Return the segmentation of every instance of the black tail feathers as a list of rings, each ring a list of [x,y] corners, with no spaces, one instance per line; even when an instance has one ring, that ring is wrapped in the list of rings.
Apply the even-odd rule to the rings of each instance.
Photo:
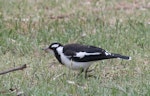
[[[128,56],[124,56],[119,54],[111,53],[112,58],[118,58],[127,60],[131,60],[131,57]]]

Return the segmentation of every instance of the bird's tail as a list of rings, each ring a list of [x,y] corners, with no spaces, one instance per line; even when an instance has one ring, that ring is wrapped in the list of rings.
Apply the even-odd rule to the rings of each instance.
[[[118,54],[112,53],[111,52],[111,57],[114,58],[124,59],[127,60],[131,60],[131,57]]]

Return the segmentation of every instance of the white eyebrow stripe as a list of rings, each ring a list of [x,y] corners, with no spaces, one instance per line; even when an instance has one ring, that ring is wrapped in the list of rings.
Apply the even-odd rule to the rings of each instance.
[[[51,45],[53,46],[51,47],[55,48],[59,46],[58,44]]]
[[[77,52],[79,53],[75,53],[77,54],[73,57],[77,57],[82,58],[86,56],[95,55],[100,55],[102,53],[97,52],[93,53],[81,52]]]

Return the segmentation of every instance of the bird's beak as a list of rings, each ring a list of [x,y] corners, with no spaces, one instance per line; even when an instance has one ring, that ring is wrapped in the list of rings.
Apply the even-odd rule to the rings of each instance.
[[[41,49],[47,53],[50,52],[48,53],[53,53],[53,51],[47,47],[45,48],[43,48]]]
[[[47,47],[46,48],[42,48],[43,51],[48,52],[51,50]]]

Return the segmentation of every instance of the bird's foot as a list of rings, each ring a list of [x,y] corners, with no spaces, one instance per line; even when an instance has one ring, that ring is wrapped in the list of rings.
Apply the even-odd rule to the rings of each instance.
[[[87,70],[87,72],[91,72],[95,69],[90,69],[92,70]]]
[[[96,76],[89,74],[84,76],[86,77],[84,78],[88,78],[91,77],[96,78]]]

